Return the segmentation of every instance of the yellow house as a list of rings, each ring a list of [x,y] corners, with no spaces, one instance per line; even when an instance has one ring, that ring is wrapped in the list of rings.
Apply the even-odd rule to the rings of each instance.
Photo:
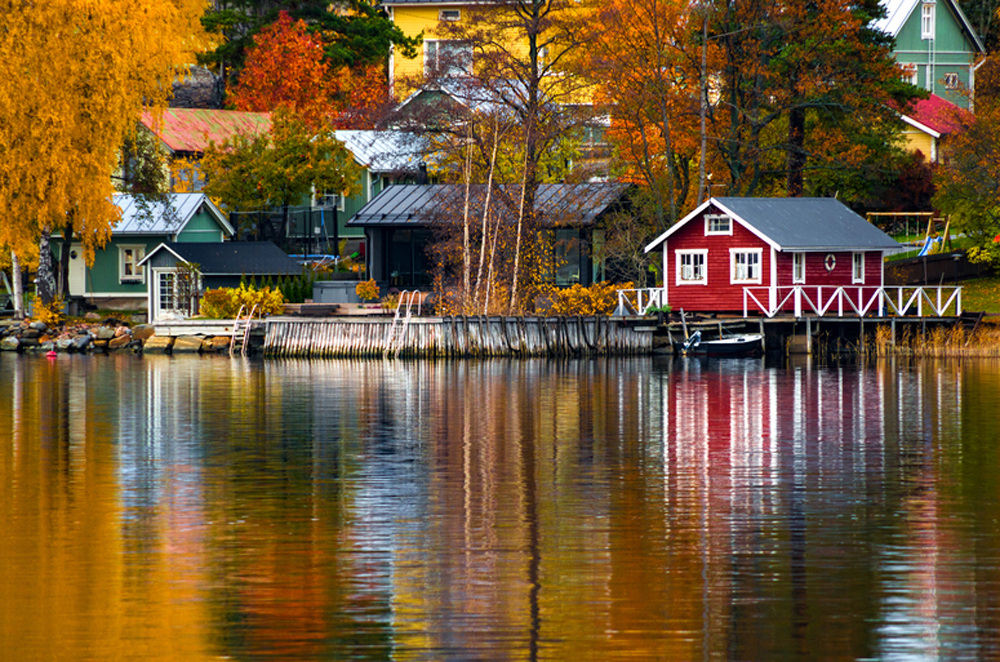
[[[423,33],[424,40],[415,59],[403,58],[391,51],[389,61],[389,81],[391,94],[402,96],[417,87],[423,78],[445,66],[455,69],[467,66],[471,74],[472,52],[471,45],[465,42],[442,38],[438,27],[443,23],[456,23],[467,19],[470,11],[492,2],[462,2],[435,0],[384,0],[383,5],[392,20],[406,36],[413,37]]]
[[[909,113],[901,116],[904,127],[902,132],[907,150],[911,152],[921,152],[929,163],[937,163],[943,160],[942,147],[949,135],[959,132],[971,116],[969,112],[932,93],[928,99],[918,101]]]
[[[415,58],[405,58],[391,51],[389,61],[389,79],[390,91],[397,99],[402,99],[422,85],[427,78],[438,77],[460,78],[473,73],[473,43],[448,33],[472,25],[472,15],[506,3],[500,0],[383,0],[382,5],[392,20],[407,37],[424,36]],[[490,44],[482,44],[482,48],[510,53],[518,58],[528,53],[527,38],[522,28],[516,26],[522,22],[518,19],[504,20],[509,26],[503,29],[480,25],[471,32],[484,31]],[[564,31],[572,13],[587,12],[591,3],[580,0],[549,0],[553,6],[546,9],[547,15],[546,21]],[[540,54],[542,68],[547,56],[562,58],[560,42],[569,40],[557,39],[549,41]],[[588,103],[587,95],[578,95],[576,103]],[[555,74],[559,73],[553,69],[545,72]]]

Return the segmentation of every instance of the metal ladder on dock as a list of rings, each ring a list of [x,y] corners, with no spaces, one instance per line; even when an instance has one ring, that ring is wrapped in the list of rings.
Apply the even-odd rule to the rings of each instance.
[[[389,331],[384,350],[383,358],[389,358],[390,354],[396,359],[400,354],[412,316],[413,304],[416,303],[418,316],[420,313],[421,299],[419,291],[411,291],[405,290],[400,293],[393,321]]]
[[[241,356],[247,356],[253,316],[258,313],[258,307],[256,303],[251,309],[244,320],[243,315],[246,309],[246,305],[241,305],[234,322],[229,350],[230,358],[234,355],[237,339],[240,335],[242,323],[242,338],[240,338],[240,352]]]

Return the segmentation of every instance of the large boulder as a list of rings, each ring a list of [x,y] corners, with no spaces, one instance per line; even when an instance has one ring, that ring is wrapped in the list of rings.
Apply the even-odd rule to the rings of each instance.
[[[89,349],[93,339],[89,333],[85,333],[74,337],[72,343],[73,349],[80,352],[86,351]]]
[[[178,336],[175,340],[172,350],[173,353],[197,353],[201,352],[202,346],[202,338],[197,336]]]
[[[174,338],[170,336],[158,336],[154,335],[147,339],[143,346],[143,353],[156,353],[165,354],[170,353],[174,344]]]
[[[155,329],[152,325],[146,324],[140,324],[132,328],[132,336],[133,338],[144,342],[155,334]]]
[[[108,341],[116,336],[116,332],[115,328],[107,326],[100,326],[97,330],[96,335],[96,339],[100,341]]]

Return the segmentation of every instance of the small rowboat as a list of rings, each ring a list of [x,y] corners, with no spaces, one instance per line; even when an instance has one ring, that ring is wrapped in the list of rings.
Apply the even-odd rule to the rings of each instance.
[[[685,355],[724,356],[732,357],[757,355],[761,353],[763,348],[763,336],[759,334],[743,334],[729,335],[709,340],[702,340],[701,330],[694,332],[689,338],[682,342],[676,342],[674,346],[677,353]]]

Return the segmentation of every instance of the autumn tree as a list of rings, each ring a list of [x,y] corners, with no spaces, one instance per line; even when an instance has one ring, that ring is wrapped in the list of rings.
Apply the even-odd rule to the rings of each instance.
[[[0,243],[21,254],[38,256],[37,294],[42,304],[49,304],[56,293],[48,239],[57,230],[68,240],[75,235],[82,243],[86,260],[91,263],[94,250],[106,241],[119,212],[111,203],[112,175],[118,164],[119,147],[134,130],[142,108],[164,106],[176,74],[205,36],[195,33],[193,13],[202,11],[205,1],[175,0],[148,5],[124,0],[53,0],[43,3],[15,3],[8,7],[0,37],[0,76],[5,82],[0,88],[0,208],[6,220],[0,227]]]
[[[245,61],[258,33],[277,22],[282,11],[286,11],[293,21],[304,20],[308,30],[322,40],[325,61],[332,71],[338,72],[373,66],[384,68],[391,46],[400,57],[415,57],[419,38],[405,36],[398,26],[393,23],[379,3],[369,0],[350,0],[334,3],[324,0],[298,0],[278,3],[271,0],[217,0],[204,17],[204,25],[209,31],[221,33],[225,38],[217,47],[202,58],[203,63],[216,67],[228,83],[242,78]]]
[[[717,0],[713,3],[709,38],[718,42],[724,60],[719,75],[720,95],[713,114],[714,142],[727,171],[728,193],[747,195],[758,193],[801,195],[806,190],[805,175],[815,169],[850,167],[852,163],[868,159],[883,146],[892,146],[891,134],[896,124],[896,111],[921,93],[902,79],[891,55],[891,38],[873,28],[873,21],[885,12],[877,0],[820,0],[814,3]]]
[[[547,252],[537,241],[544,241],[545,233],[540,233],[534,214],[537,189],[546,178],[545,168],[550,156],[590,115],[590,81],[571,74],[592,38],[591,4],[569,0],[516,0],[485,4],[464,11],[462,21],[442,21],[435,34],[445,41],[439,42],[436,66],[431,66],[429,83],[445,84],[466,105],[480,108],[480,117],[491,117],[483,123],[470,116],[455,124],[459,145],[475,133],[480,174],[491,173],[495,184],[514,185],[518,198],[513,208],[515,216],[510,285],[505,297],[510,311],[521,310],[530,302],[540,269],[533,261]],[[471,283],[474,258],[467,218],[462,217],[463,254],[461,284]],[[509,169],[502,167],[505,160],[514,166]],[[492,147],[499,140],[500,150]]]
[[[336,111],[339,86],[323,56],[323,44],[318,36],[307,31],[305,21],[293,21],[287,12],[282,11],[277,21],[261,30],[255,37],[247,54],[246,63],[239,82],[229,97],[230,102],[240,111],[268,112],[279,107],[288,109],[315,128],[324,124],[327,117]]]
[[[977,73],[976,116],[956,110],[948,120],[958,128],[949,135],[945,157],[935,172],[935,191],[933,202],[935,208],[950,216],[953,230],[965,233],[974,244],[967,252],[971,260],[986,263],[1000,269],[1000,191],[1000,65],[991,57]]]
[[[245,64],[238,82],[228,99],[238,110],[264,112],[283,107],[291,110],[312,127],[331,126],[351,128],[371,128],[389,103],[387,78],[383,62],[368,63],[361,61],[352,66],[331,64],[321,32],[310,30],[304,20],[293,20],[288,12],[282,10],[276,22],[263,28],[255,37],[247,52]]]
[[[676,220],[681,210],[688,208],[693,186],[698,186],[698,176],[692,177],[692,166],[697,164],[700,151],[699,113],[707,88],[708,52],[704,53],[707,64],[702,64],[702,46],[709,45],[697,35],[703,24],[687,5],[676,0],[616,0],[602,7],[599,18],[602,29],[590,53],[587,71],[599,89],[598,99],[610,109],[611,125],[605,137],[614,145],[616,155],[615,170],[621,178],[643,185],[642,202],[636,208],[649,210],[654,216],[649,231],[663,231]],[[711,60],[715,65],[717,47],[712,43]]]
[[[285,109],[273,113],[269,134],[239,135],[218,145],[212,143],[206,151],[201,165],[207,181],[204,191],[230,212],[239,212],[239,230],[282,245],[287,236],[289,207],[307,200],[312,195],[328,191],[353,192],[360,175],[352,156],[340,141],[336,140],[330,132],[317,133],[305,122]],[[247,214],[281,208],[281,223],[277,226],[270,221],[270,214]]]

